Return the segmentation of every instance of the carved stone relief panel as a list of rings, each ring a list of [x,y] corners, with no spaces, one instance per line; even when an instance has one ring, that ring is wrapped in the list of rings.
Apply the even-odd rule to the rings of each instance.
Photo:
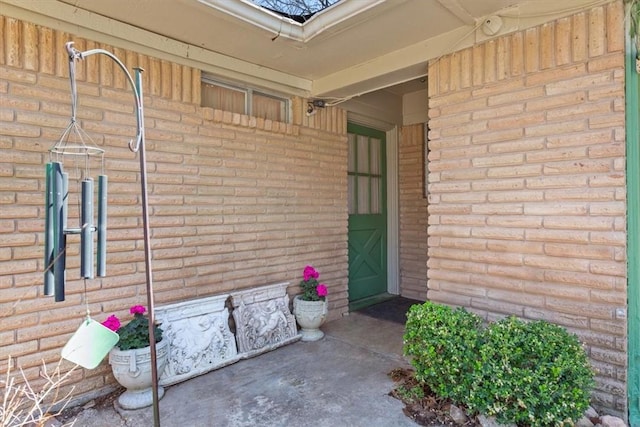
[[[289,297],[286,292],[289,283],[285,282],[238,291],[231,293],[231,300],[234,308],[232,313],[236,326],[236,336],[239,353],[245,358],[254,356],[293,342],[299,340],[300,336],[297,331],[296,321],[289,308]]]
[[[196,300],[183,302],[156,308],[156,321],[160,323],[163,331],[163,339],[169,339],[169,355],[167,364],[159,380],[160,385],[171,385],[233,363],[239,360],[235,339],[229,328],[229,312],[225,305],[229,294],[209,297]]]

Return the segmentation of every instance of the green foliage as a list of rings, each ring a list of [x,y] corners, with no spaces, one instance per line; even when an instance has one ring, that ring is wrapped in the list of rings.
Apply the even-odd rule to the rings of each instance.
[[[470,387],[472,383],[475,363],[479,349],[479,327],[482,321],[480,317],[461,308],[454,310],[449,307],[426,302],[422,305],[413,305],[407,315],[407,322],[404,337],[404,349],[405,355],[412,357],[412,364],[416,371],[416,379],[423,382],[439,395],[459,402],[466,400],[469,396]]]
[[[640,0],[625,0],[624,2],[629,4],[629,28],[631,37],[639,37],[640,11]]]
[[[126,350],[143,348],[150,345],[148,323],[148,318],[140,313],[134,314],[134,319],[124,326],[117,330],[117,332],[120,338],[117,345],[120,350]],[[155,326],[154,333],[156,343],[162,341],[162,330],[157,326]]]
[[[484,342],[480,349],[478,364],[479,368],[468,403],[469,407],[487,415],[494,415],[499,422],[513,422],[530,426],[573,425],[572,421],[579,419],[589,405],[593,376],[587,357],[577,338],[559,326],[542,321],[526,323],[514,317],[510,317],[490,325],[484,332]]]
[[[576,336],[559,326],[542,321],[526,323],[514,317],[507,318],[483,328],[480,317],[465,311],[427,302],[422,305],[415,305],[409,311],[404,338],[406,355],[412,357],[412,364],[416,370],[416,378],[441,397],[450,399],[455,403],[466,405],[472,410],[487,415],[494,415],[499,422],[535,427],[572,425],[572,422],[580,418],[589,405],[593,376],[587,357]]]
[[[425,395],[423,386],[417,386],[409,387],[402,385],[395,389],[398,396],[403,402],[408,403],[412,403],[419,402]]]

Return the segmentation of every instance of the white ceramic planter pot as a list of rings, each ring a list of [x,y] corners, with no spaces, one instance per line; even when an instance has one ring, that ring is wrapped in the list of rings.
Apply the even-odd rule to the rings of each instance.
[[[112,368],[113,375],[120,384],[127,389],[124,393],[119,396],[118,401],[119,406],[124,409],[137,409],[153,405],[152,377],[151,366],[151,356],[150,347],[130,350],[124,350],[114,347],[109,354],[109,362]],[[156,353],[157,371],[158,379],[161,375],[167,362],[169,339],[164,339],[156,344]],[[164,394],[164,389],[158,385],[158,398],[162,398]]]
[[[305,301],[298,295],[293,299],[294,315],[301,328],[301,341],[315,341],[321,339],[325,334],[319,329],[326,319],[328,310],[328,303],[325,296],[325,301]]]

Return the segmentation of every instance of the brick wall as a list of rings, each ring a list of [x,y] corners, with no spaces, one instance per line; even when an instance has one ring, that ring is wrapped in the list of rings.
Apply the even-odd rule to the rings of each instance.
[[[529,319],[545,319],[567,327],[582,339],[598,376],[593,400],[610,412],[626,416],[626,318],[616,315],[616,308],[626,308],[625,219],[625,140],[624,123],[623,8],[621,0],[544,25],[500,37],[441,58],[429,66],[430,165],[428,299],[465,307],[493,319],[510,313]]]
[[[61,349],[85,316],[85,283],[79,279],[78,240],[69,237],[66,301],[57,303],[43,295],[44,165],[49,159],[48,149],[60,138],[70,116],[68,62],[63,43],[73,39],[78,50],[100,47],[115,53],[130,69],[137,65],[145,69],[143,84],[155,301],[159,305],[280,281],[298,284],[304,265],[313,263],[329,286],[330,318],[347,311],[347,277],[346,112],[336,108],[326,108],[310,119],[303,114],[304,100],[294,99],[294,123],[287,124],[200,107],[200,71],[0,16],[0,234],[0,371],[5,372],[9,354],[32,381],[36,379],[43,359],[49,366],[58,361]],[[147,303],[141,221],[139,160],[126,146],[135,133],[132,94],[120,69],[105,55],[94,55],[77,64],[79,125],[105,153],[105,172],[109,178],[107,278],[86,281],[86,297],[93,318],[100,321],[112,313],[127,319],[130,305]],[[76,398],[115,384],[105,361],[93,371],[77,370],[71,377]]]
[[[427,288],[426,284],[427,270],[427,202],[425,198],[423,168],[424,124],[419,124],[403,126],[400,133],[399,154],[399,186],[400,254],[400,288],[402,296],[425,301],[427,298]]]

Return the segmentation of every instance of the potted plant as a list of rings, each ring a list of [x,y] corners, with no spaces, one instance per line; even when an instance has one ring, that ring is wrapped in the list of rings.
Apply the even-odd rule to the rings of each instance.
[[[303,269],[303,279],[300,283],[302,294],[295,296],[293,301],[294,313],[297,322],[301,328],[301,341],[315,341],[321,339],[325,334],[319,329],[326,319],[328,310],[327,293],[328,293],[326,285],[318,282],[319,274],[312,266],[308,265]]]
[[[130,307],[130,312],[135,317],[122,327],[119,319],[114,315],[109,316],[102,324],[117,333],[120,338],[118,344],[109,352],[109,360],[114,376],[119,383],[127,389],[118,399],[118,404],[125,409],[136,409],[145,407],[153,404],[151,356],[148,328],[148,318],[145,314],[146,308],[140,305]],[[167,362],[168,350],[168,340],[162,340],[162,331],[159,326],[155,326],[154,332],[156,343],[156,357],[158,377],[162,372]],[[163,387],[158,387],[158,398],[162,398],[164,391]]]

